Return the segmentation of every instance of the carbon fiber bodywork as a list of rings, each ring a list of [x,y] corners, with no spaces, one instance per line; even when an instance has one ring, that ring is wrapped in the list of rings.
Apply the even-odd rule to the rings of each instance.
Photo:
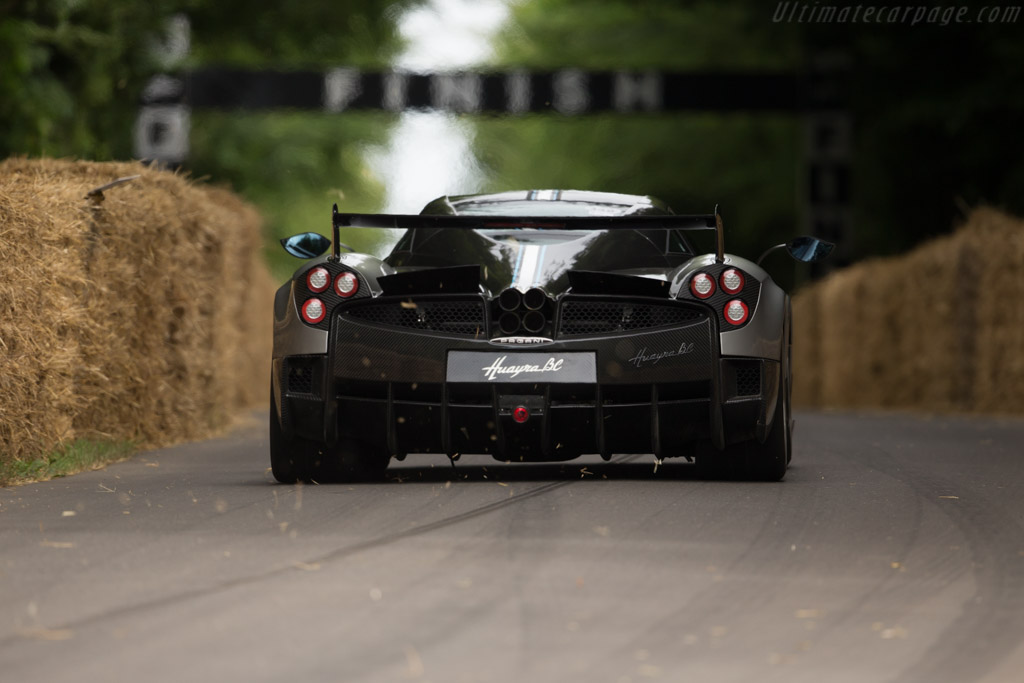
[[[653,453],[659,457],[692,455],[695,442],[709,441],[720,450],[733,443],[766,440],[782,385],[788,296],[754,263],[727,254],[721,263],[714,257],[671,252],[673,245],[639,231],[555,235],[507,230],[459,231],[431,228],[416,236],[411,229],[385,261],[354,254],[301,267],[275,300],[274,397],[283,434],[326,446],[359,440],[400,459],[411,453],[489,453],[502,460],[564,460],[586,453]],[[302,302],[317,295],[306,287],[306,272],[315,267],[357,273],[361,286],[353,297],[322,296],[330,314],[320,323],[307,324],[298,313]],[[720,288],[702,300],[689,289],[692,276],[700,271],[720,283],[724,270],[739,269],[744,281],[741,292],[729,294]],[[724,309],[733,299],[745,303],[749,316],[736,325],[726,320]],[[642,211],[656,214],[666,209],[646,204]],[[602,272],[603,261],[613,261],[618,268]],[[473,272],[466,264],[479,264],[478,284]]]

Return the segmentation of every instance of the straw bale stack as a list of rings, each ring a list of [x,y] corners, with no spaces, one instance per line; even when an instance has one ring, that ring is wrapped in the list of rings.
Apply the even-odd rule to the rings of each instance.
[[[794,395],[798,405],[831,408],[890,408],[945,412],[981,412],[995,414],[1024,414],[1024,222],[989,208],[979,208],[956,233],[927,243],[903,256],[864,262],[840,271],[798,293],[794,299]]]
[[[241,408],[265,401],[269,357],[272,285],[261,256],[260,218],[254,209],[226,190],[204,186],[172,173],[136,164],[10,159],[0,162],[0,458],[35,458],[74,438],[130,439],[149,446],[206,436],[226,427]],[[85,198],[88,191],[118,178],[138,174],[140,178],[105,191],[103,202]]]

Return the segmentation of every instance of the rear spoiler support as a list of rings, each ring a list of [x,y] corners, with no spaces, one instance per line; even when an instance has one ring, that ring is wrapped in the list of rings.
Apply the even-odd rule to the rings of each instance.
[[[639,215],[604,217],[596,216],[571,217],[559,216],[500,216],[373,214],[340,213],[334,203],[332,215],[333,238],[332,243],[332,260],[340,260],[339,240],[341,227],[401,229],[466,229],[470,230],[524,228],[555,230],[645,230],[654,229],[677,230],[715,230],[717,234],[716,262],[724,262],[724,231],[722,219],[717,204],[713,214],[679,215]]]
[[[724,232],[723,221],[719,209],[719,205],[716,203],[714,211],[714,216],[716,235],[716,242],[717,246],[716,253],[716,263],[724,263]]]

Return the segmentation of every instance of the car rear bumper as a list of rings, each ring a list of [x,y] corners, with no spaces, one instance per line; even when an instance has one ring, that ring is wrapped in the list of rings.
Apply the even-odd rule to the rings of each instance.
[[[506,460],[565,460],[584,453],[653,453],[659,457],[686,455],[692,442],[709,438],[719,449],[730,443],[767,437],[779,384],[779,362],[761,358],[721,357],[715,318],[701,315],[688,325],[615,335],[580,336],[531,347],[497,346],[484,339],[376,325],[339,314],[333,321],[328,353],[287,357],[275,359],[275,384],[284,432],[331,444],[350,439],[372,443],[399,457],[412,453],[487,453]],[[573,353],[593,359],[593,381],[533,381],[502,381],[504,377],[483,372],[479,381],[454,381],[448,365],[452,352],[463,353],[462,360],[479,358],[482,371],[504,356],[535,355],[538,366]],[[512,416],[518,406],[526,407],[530,418],[520,424]]]

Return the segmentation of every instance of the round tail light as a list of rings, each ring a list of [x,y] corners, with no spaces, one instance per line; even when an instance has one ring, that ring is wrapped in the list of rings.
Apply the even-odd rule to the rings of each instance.
[[[316,298],[311,298],[304,303],[301,308],[301,314],[303,319],[310,324],[316,324],[323,320],[326,314],[326,307],[320,299]]]
[[[353,296],[358,291],[359,285],[359,281],[356,275],[350,272],[342,272],[335,280],[334,284],[335,292],[340,296],[346,298]]]
[[[320,293],[327,289],[330,283],[330,274],[325,268],[317,267],[312,269],[308,272],[306,280],[308,289],[315,293]]]
[[[705,273],[698,273],[692,277],[690,284],[690,288],[693,295],[701,299],[707,299],[715,292],[715,284],[714,279]]]
[[[529,412],[527,408],[523,406],[517,406],[513,411],[512,416],[515,422],[520,423],[525,423],[529,418]]]
[[[724,291],[730,294],[737,294],[743,289],[744,283],[744,278],[741,272],[735,269],[726,269],[721,276],[721,286]]]
[[[736,299],[728,302],[724,309],[724,316],[727,322],[734,325],[741,325],[747,321],[749,314],[749,310],[747,306],[743,301]]]

